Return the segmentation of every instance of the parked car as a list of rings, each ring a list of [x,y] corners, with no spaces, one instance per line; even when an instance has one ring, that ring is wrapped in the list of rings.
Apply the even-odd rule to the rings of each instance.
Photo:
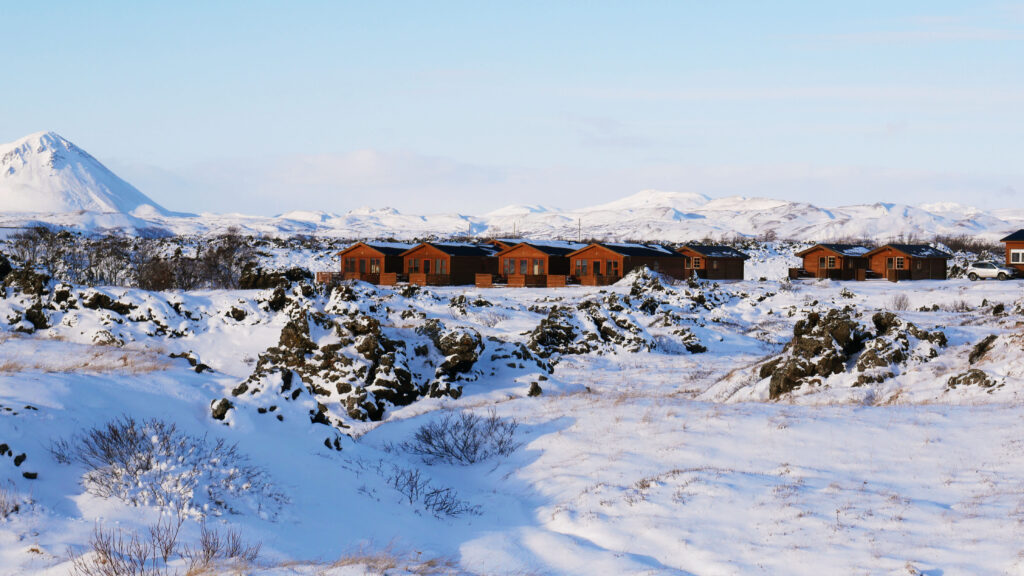
[[[971,281],[975,281],[979,279],[996,278],[1000,280],[1005,280],[1015,276],[1016,270],[988,261],[983,261],[979,262],[974,262],[969,265],[967,269],[967,276]]]

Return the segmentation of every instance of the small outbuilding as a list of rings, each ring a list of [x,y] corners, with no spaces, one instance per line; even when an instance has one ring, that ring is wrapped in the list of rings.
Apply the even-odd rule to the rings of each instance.
[[[409,283],[420,285],[461,285],[474,284],[477,274],[495,274],[497,270],[497,247],[491,244],[453,243],[423,242],[402,253],[403,271]]]
[[[359,280],[375,284],[390,285],[396,283],[403,269],[402,253],[412,248],[412,244],[388,242],[358,242],[337,253],[339,260],[339,272],[317,272],[317,281],[324,283],[331,283],[343,280]]]
[[[567,255],[570,261],[570,274],[579,283],[585,285],[605,285],[613,283],[635,268],[645,266],[654,271],[681,279],[686,277],[683,255],[659,245],[652,245],[628,243],[592,243]]]
[[[887,244],[870,251],[864,255],[868,260],[869,269],[874,273],[891,281],[908,280],[947,279],[947,260],[951,259],[952,255],[925,244]]]
[[[850,244],[818,244],[795,254],[802,258],[802,268],[796,271],[798,276],[805,274],[817,278],[826,278],[834,280],[865,280],[868,267],[868,259],[866,255],[872,250],[867,246]],[[791,272],[791,277],[795,275]]]
[[[689,244],[677,249],[684,259],[684,268],[686,277],[696,274],[699,278],[715,280],[744,280],[744,261],[750,259],[748,255],[734,248],[728,246]]]
[[[1007,267],[1013,268],[1024,273],[1024,229],[1015,232],[1001,239],[1005,246],[1005,263]]]
[[[566,285],[570,272],[569,254],[584,247],[584,244],[569,242],[528,240],[508,247],[497,254],[499,282],[504,282],[510,287],[561,287]]]

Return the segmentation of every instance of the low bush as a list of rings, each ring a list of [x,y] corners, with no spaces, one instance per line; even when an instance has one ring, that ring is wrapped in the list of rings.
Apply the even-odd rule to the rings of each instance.
[[[401,447],[406,451],[421,457],[425,463],[445,462],[451,464],[469,465],[486,460],[495,456],[508,456],[520,446],[515,440],[515,435],[518,425],[515,419],[508,420],[500,419],[492,409],[486,417],[469,412],[446,411],[442,416],[420,427],[410,441],[402,442]]]
[[[154,419],[140,422],[128,417],[122,417],[68,439],[55,442],[51,447],[51,452],[59,463],[82,465],[86,469],[81,480],[89,493],[106,498],[117,498],[135,506],[156,506],[173,510],[181,514],[199,517],[209,514],[236,513],[247,507],[265,517],[274,517],[287,499],[274,488],[266,472],[256,466],[234,445],[221,440],[213,441],[179,432],[174,424]]]
[[[403,468],[394,466],[386,479],[389,485],[404,496],[410,504],[421,504],[423,508],[438,518],[445,517],[456,517],[465,514],[479,514],[479,507],[459,498],[457,492],[452,488],[435,486],[419,470]]]
[[[908,296],[902,293],[898,293],[892,295],[888,300],[887,304],[888,309],[894,311],[904,311],[909,310],[911,302]]]
[[[178,537],[185,517],[167,515],[146,531],[127,531],[123,529],[105,529],[100,525],[96,525],[85,552],[69,551],[72,576],[191,576],[201,574],[246,573],[245,568],[256,562],[262,545],[245,543],[237,531],[229,529],[222,531],[208,528],[205,522],[201,525],[199,539],[193,544],[179,544]]]

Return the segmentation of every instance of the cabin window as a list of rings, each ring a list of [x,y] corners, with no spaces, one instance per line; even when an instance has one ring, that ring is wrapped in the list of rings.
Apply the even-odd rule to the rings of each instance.
[[[366,272],[366,260],[364,259],[359,259],[359,273],[361,274],[365,274]]]
[[[609,260],[606,262],[608,274],[612,276],[618,276],[619,274],[618,266],[618,262],[614,260]]]
[[[904,258],[902,257],[897,257],[895,260],[896,269],[904,269]]]
[[[693,260],[693,268],[701,268],[702,266],[702,259],[699,257],[694,257]]]
[[[720,263],[716,260],[714,261],[712,261],[712,268],[716,270],[718,269],[718,264]]]
[[[533,275],[543,275],[544,271],[543,260],[541,259],[533,259]]]
[[[409,260],[409,273],[419,273],[419,266],[418,259],[413,258]]]
[[[526,259],[521,259],[519,262],[519,274],[524,275],[528,274],[528,269],[529,261]]]
[[[886,268],[889,269],[893,269],[894,265],[894,259],[892,258],[887,258],[886,261]]]
[[[577,259],[576,262],[576,276],[579,277],[587,275],[587,261],[583,259]]]
[[[593,260],[592,264],[593,266],[593,275],[597,276],[601,275],[601,261],[599,260]]]
[[[836,258],[833,256],[829,256],[828,259],[828,268],[831,269],[835,269],[836,267]]]
[[[506,258],[502,260],[504,264],[503,271],[505,276],[508,276],[514,273],[514,260],[510,258]]]
[[[429,259],[424,259],[423,262],[423,273],[426,274],[430,274],[431,272],[431,260]]]
[[[345,272],[355,272],[355,258],[345,258]]]
[[[917,270],[921,270],[922,268],[922,263],[919,259],[917,262],[916,260],[916,266]]]
[[[380,260],[375,258],[370,260],[370,274],[378,274],[381,272],[380,267]]]
[[[1010,263],[1019,264],[1024,264],[1024,250],[1014,249],[1010,251]]]
[[[438,274],[444,275],[448,273],[447,268],[447,261],[444,259],[438,259],[436,269]]]

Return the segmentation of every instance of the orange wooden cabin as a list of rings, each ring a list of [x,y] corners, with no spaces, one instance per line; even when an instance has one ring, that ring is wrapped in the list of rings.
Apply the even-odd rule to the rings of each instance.
[[[870,251],[865,256],[868,260],[869,269],[874,273],[891,281],[908,280],[947,279],[947,260],[953,257],[949,254],[925,244],[888,244]]]
[[[744,280],[744,262],[750,257],[740,251],[728,246],[688,244],[677,249],[684,259],[684,265],[686,278],[695,273],[699,278],[715,280]]]
[[[577,243],[562,242],[525,241],[506,248],[497,254],[498,264],[498,280],[510,287],[561,287],[566,285],[570,272],[569,254],[585,246]],[[485,277],[477,280],[479,286],[490,285]]]
[[[1005,244],[1005,262],[1006,266],[1024,272],[1024,229],[1014,232],[1000,240]]]
[[[865,280],[867,275],[868,261],[866,254],[871,250],[866,246],[849,244],[818,244],[795,254],[803,259],[802,268],[794,274],[791,270],[791,277],[807,276],[837,280]]]
[[[681,279],[686,277],[683,256],[679,253],[657,245],[606,243],[594,243],[568,254],[571,276],[582,285],[605,285],[613,283],[635,268],[645,266],[657,272]]]
[[[494,255],[499,251],[497,247],[491,244],[445,243],[423,242],[402,253],[403,271],[409,283],[420,285],[457,285],[474,284],[477,274],[495,274],[497,270],[497,260]]]
[[[402,258],[401,254],[414,246],[409,244],[382,242],[358,242],[337,253],[339,260],[339,272],[317,272],[317,281],[328,284],[344,280],[359,280],[375,284],[391,285],[396,283],[402,271]]]

